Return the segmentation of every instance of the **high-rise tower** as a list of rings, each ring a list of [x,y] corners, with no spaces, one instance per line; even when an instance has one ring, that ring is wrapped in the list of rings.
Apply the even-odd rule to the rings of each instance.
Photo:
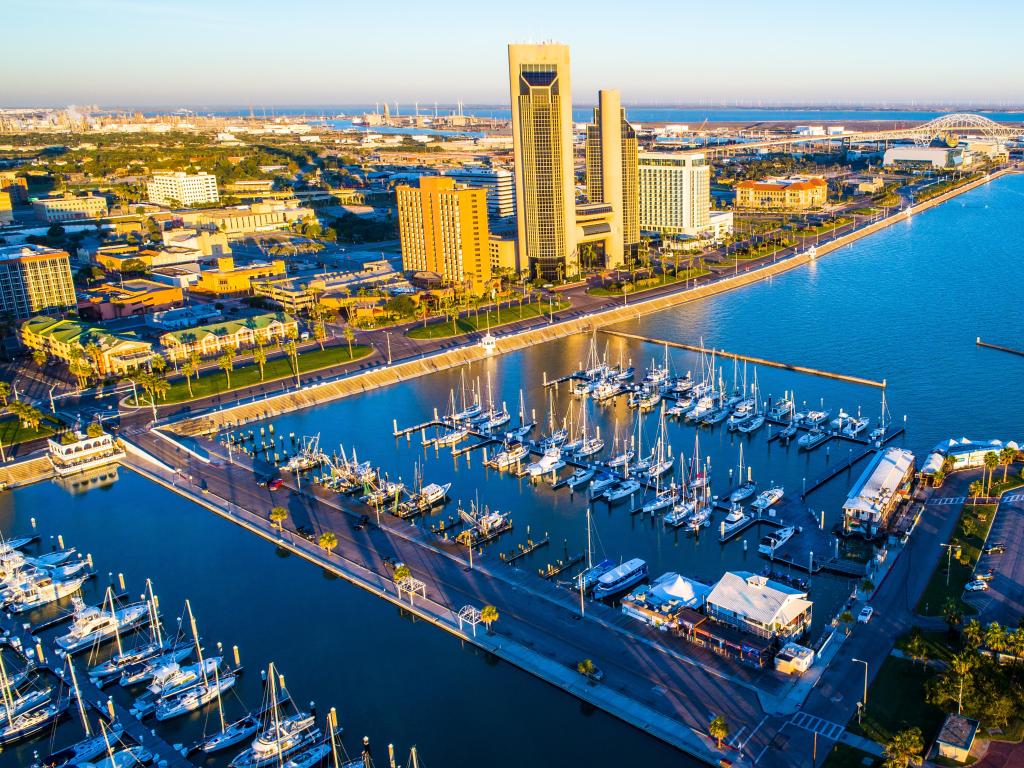
[[[552,279],[569,277],[578,273],[578,256],[575,239],[575,193],[573,151],[573,126],[568,47],[560,44],[523,45],[513,44],[508,48],[515,173],[518,234],[523,256],[528,260],[531,276]]]

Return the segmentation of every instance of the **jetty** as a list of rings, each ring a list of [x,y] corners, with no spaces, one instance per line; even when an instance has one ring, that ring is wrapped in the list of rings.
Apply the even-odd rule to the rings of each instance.
[[[1005,346],[982,341],[981,337],[976,337],[976,345],[980,347],[1000,351],[1011,354],[1024,357],[1024,350],[1020,350]]]

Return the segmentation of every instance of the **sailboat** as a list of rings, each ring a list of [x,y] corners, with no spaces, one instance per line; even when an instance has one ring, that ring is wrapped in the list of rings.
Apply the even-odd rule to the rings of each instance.
[[[586,512],[587,530],[587,567],[576,576],[577,588],[583,592],[587,592],[594,587],[601,576],[611,570],[614,566],[614,562],[609,559],[604,559],[595,565],[593,561],[592,536],[592,526],[591,513],[589,507]]]
[[[249,747],[234,758],[229,764],[229,768],[260,768],[274,764],[280,764],[286,759],[319,740],[322,732],[315,726],[315,719],[311,714],[300,711],[290,716],[282,717],[277,700],[277,672],[272,662],[268,668],[268,682],[270,705],[267,721],[263,729]]]
[[[85,735],[84,739],[48,755],[40,764],[40,768],[63,768],[71,766],[81,766],[107,752],[108,757],[113,755],[112,744],[117,745],[123,732],[123,726],[115,721],[106,727],[100,720],[101,733],[93,735],[84,701],[81,696],[73,663],[68,656],[68,667],[79,714]]]
[[[886,402],[886,394],[883,388],[881,402],[881,408],[878,425],[869,435],[870,442],[875,442],[885,437],[891,422],[891,417]]]
[[[33,705],[26,707],[21,705],[25,697],[15,698],[16,691],[12,688],[1,653],[0,656],[0,697],[2,697],[3,710],[0,716],[0,745],[6,745],[34,735],[59,719],[70,706],[70,698],[56,696],[34,697]]]
[[[755,493],[757,486],[753,481],[751,475],[751,469],[748,465],[747,469],[748,473],[747,480],[733,490],[729,497],[729,501],[733,503],[742,502],[749,498]],[[739,464],[737,478],[742,482],[744,469],[743,456],[743,445],[741,441],[739,456]]]

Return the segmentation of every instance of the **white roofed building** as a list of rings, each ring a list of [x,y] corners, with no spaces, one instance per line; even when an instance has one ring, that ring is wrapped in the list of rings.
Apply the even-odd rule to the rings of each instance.
[[[725,573],[706,598],[706,613],[710,619],[758,636],[773,640],[777,638],[788,639],[801,637],[811,625],[813,603],[806,593],[762,576],[743,571]]]
[[[889,448],[883,451],[876,453],[851,490],[843,507],[843,520],[844,530],[849,533],[859,533],[869,538],[874,537],[887,526],[889,520],[901,501],[906,498],[915,470],[915,455],[906,449]]]
[[[712,588],[708,585],[685,577],[675,572],[668,572],[656,579],[652,585],[640,585],[622,600],[621,610],[624,614],[661,628],[667,628],[675,624],[678,613],[684,608],[701,609]]]

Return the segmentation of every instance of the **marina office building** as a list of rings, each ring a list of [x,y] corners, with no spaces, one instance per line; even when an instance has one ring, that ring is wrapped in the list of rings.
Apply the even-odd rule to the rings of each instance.
[[[861,534],[868,538],[872,538],[883,532],[900,503],[906,498],[915,472],[915,455],[906,449],[889,448],[875,454],[851,490],[843,507],[843,527],[845,532]]]

